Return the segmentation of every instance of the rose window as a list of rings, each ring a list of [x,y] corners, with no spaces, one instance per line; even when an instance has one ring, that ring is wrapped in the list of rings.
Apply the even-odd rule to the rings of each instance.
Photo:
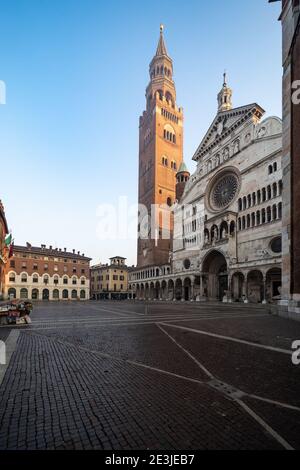
[[[238,179],[236,175],[232,173],[233,174],[226,174],[219,179],[215,184],[212,189],[210,199],[211,206],[217,209],[221,209],[225,208],[230,205],[230,204],[234,199],[237,193],[239,187],[239,183]]]

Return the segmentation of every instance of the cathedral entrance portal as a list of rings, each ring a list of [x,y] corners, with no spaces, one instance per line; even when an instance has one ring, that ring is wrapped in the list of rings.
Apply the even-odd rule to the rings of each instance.
[[[222,301],[225,294],[228,289],[228,279],[227,264],[226,260],[224,256],[221,252],[214,250],[208,254],[203,263],[202,271],[206,278],[206,286],[205,293],[209,300],[218,300]]]

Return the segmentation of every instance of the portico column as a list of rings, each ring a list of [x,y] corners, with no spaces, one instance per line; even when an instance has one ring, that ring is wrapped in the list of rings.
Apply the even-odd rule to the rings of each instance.
[[[200,296],[202,299],[203,295],[203,277],[204,276],[200,275]]]
[[[185,291],[184,280],[182,283],[182,296],[181,301],[184,302],[185,300]]]
[[[191,283],[190,297],[190,301],[192,301],[193,303],[194,299],[194,279]]]
[[[244,274],[244,278],[242,286],[242,298],[244,299],[244,303],[248,303],[248,287],[247,274]]]
[[[173,301],[176,301],[176,289],[175,280],[173,283],[172,298]]]
[[[228,303],[232,303],[232,277],[230,273],[228,276],[228,293],[227,295],[228,299]]]
[[[266,295],[266,274],[264,274],[263,277],[263,299],[262,304],[265,304],[263,305],[267,304]]]

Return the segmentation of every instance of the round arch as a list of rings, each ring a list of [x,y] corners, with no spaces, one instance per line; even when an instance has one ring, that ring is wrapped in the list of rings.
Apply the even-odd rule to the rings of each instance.
[[[77,300],[77,290],[73,289],[71,293],[71,297],[73,300]]]
[[[32,300],[38,300],[39,298],[39,290],[35,288],[36,289],[32,289],[32,293],[31,296]]]
[[[281,298],[282,278],[282,272],[281,268],[277,267],[275,267],[266,272],[266,300],[269,302],[275,302],[282,299]]]
[[[80,293],[80,298],[81,300],[85,300],[86,298],[86,294],[85,290],[81,290]]]
[[[181,279],[177,279],[175,283],[175,299],[178,300],[182,300],[182,281]]]
[[[24,288],[23,287],[20,291],[20,299],[28,299],[28,289]]]
[[[62,294],[62,298],[66,300],[67,299],[69,298],[69,293],[67,289],[64,289]]]
[[[212,250],[205,256],[202,262],[203,282],[204,294],[208,299],[215,300],[222,300],[228,291],[228,267],[226,259],[223,253],[217,250]]]
[[[191,290],[192,282],[190,278],[188,277],[186,278],[185,278],[183,283],[184,295],[184,299],[185,301],[189,301],[192,300],[192,294]]]
[[[9,299],[16,299],[16,289],[14,288],[9,288],[8,291],[8,295]]]
[[[243,273],[241,272],[236,272],[232,275],[231,286],[231,290],[234,302],[235,301],[242,301],[246,300],[245,283],[245,277]]]
[[[54,300],[58,300],[59,298],[59,291],[58,289],[54,289],[53,292],[53,298]]]
[[[43,289],[42,294],[42,299],[45,300],[49,300],[49,298],[50,292],[49,294],[49,289]]]
[[[254,303],[261,303],[264,299],[264,294],[263,290],[264,288],[263,275],[261,271],[257,270],[253,270],[248,273],[247,278],[247,287],[248,291],[247,296],[249,300],[249,302]]]

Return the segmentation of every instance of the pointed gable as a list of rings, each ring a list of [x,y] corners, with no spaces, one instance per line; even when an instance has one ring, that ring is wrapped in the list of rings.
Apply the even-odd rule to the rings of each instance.
[[[194,162],[198,160],[217,145],[234,130],[236,129],[249,119],[253,119],[258,122],[265,112],[258,104],[254,103],[241,107],[232,109],[228,111],[218,112],[215,118],[205,136],[201,142],[193,157]]]

